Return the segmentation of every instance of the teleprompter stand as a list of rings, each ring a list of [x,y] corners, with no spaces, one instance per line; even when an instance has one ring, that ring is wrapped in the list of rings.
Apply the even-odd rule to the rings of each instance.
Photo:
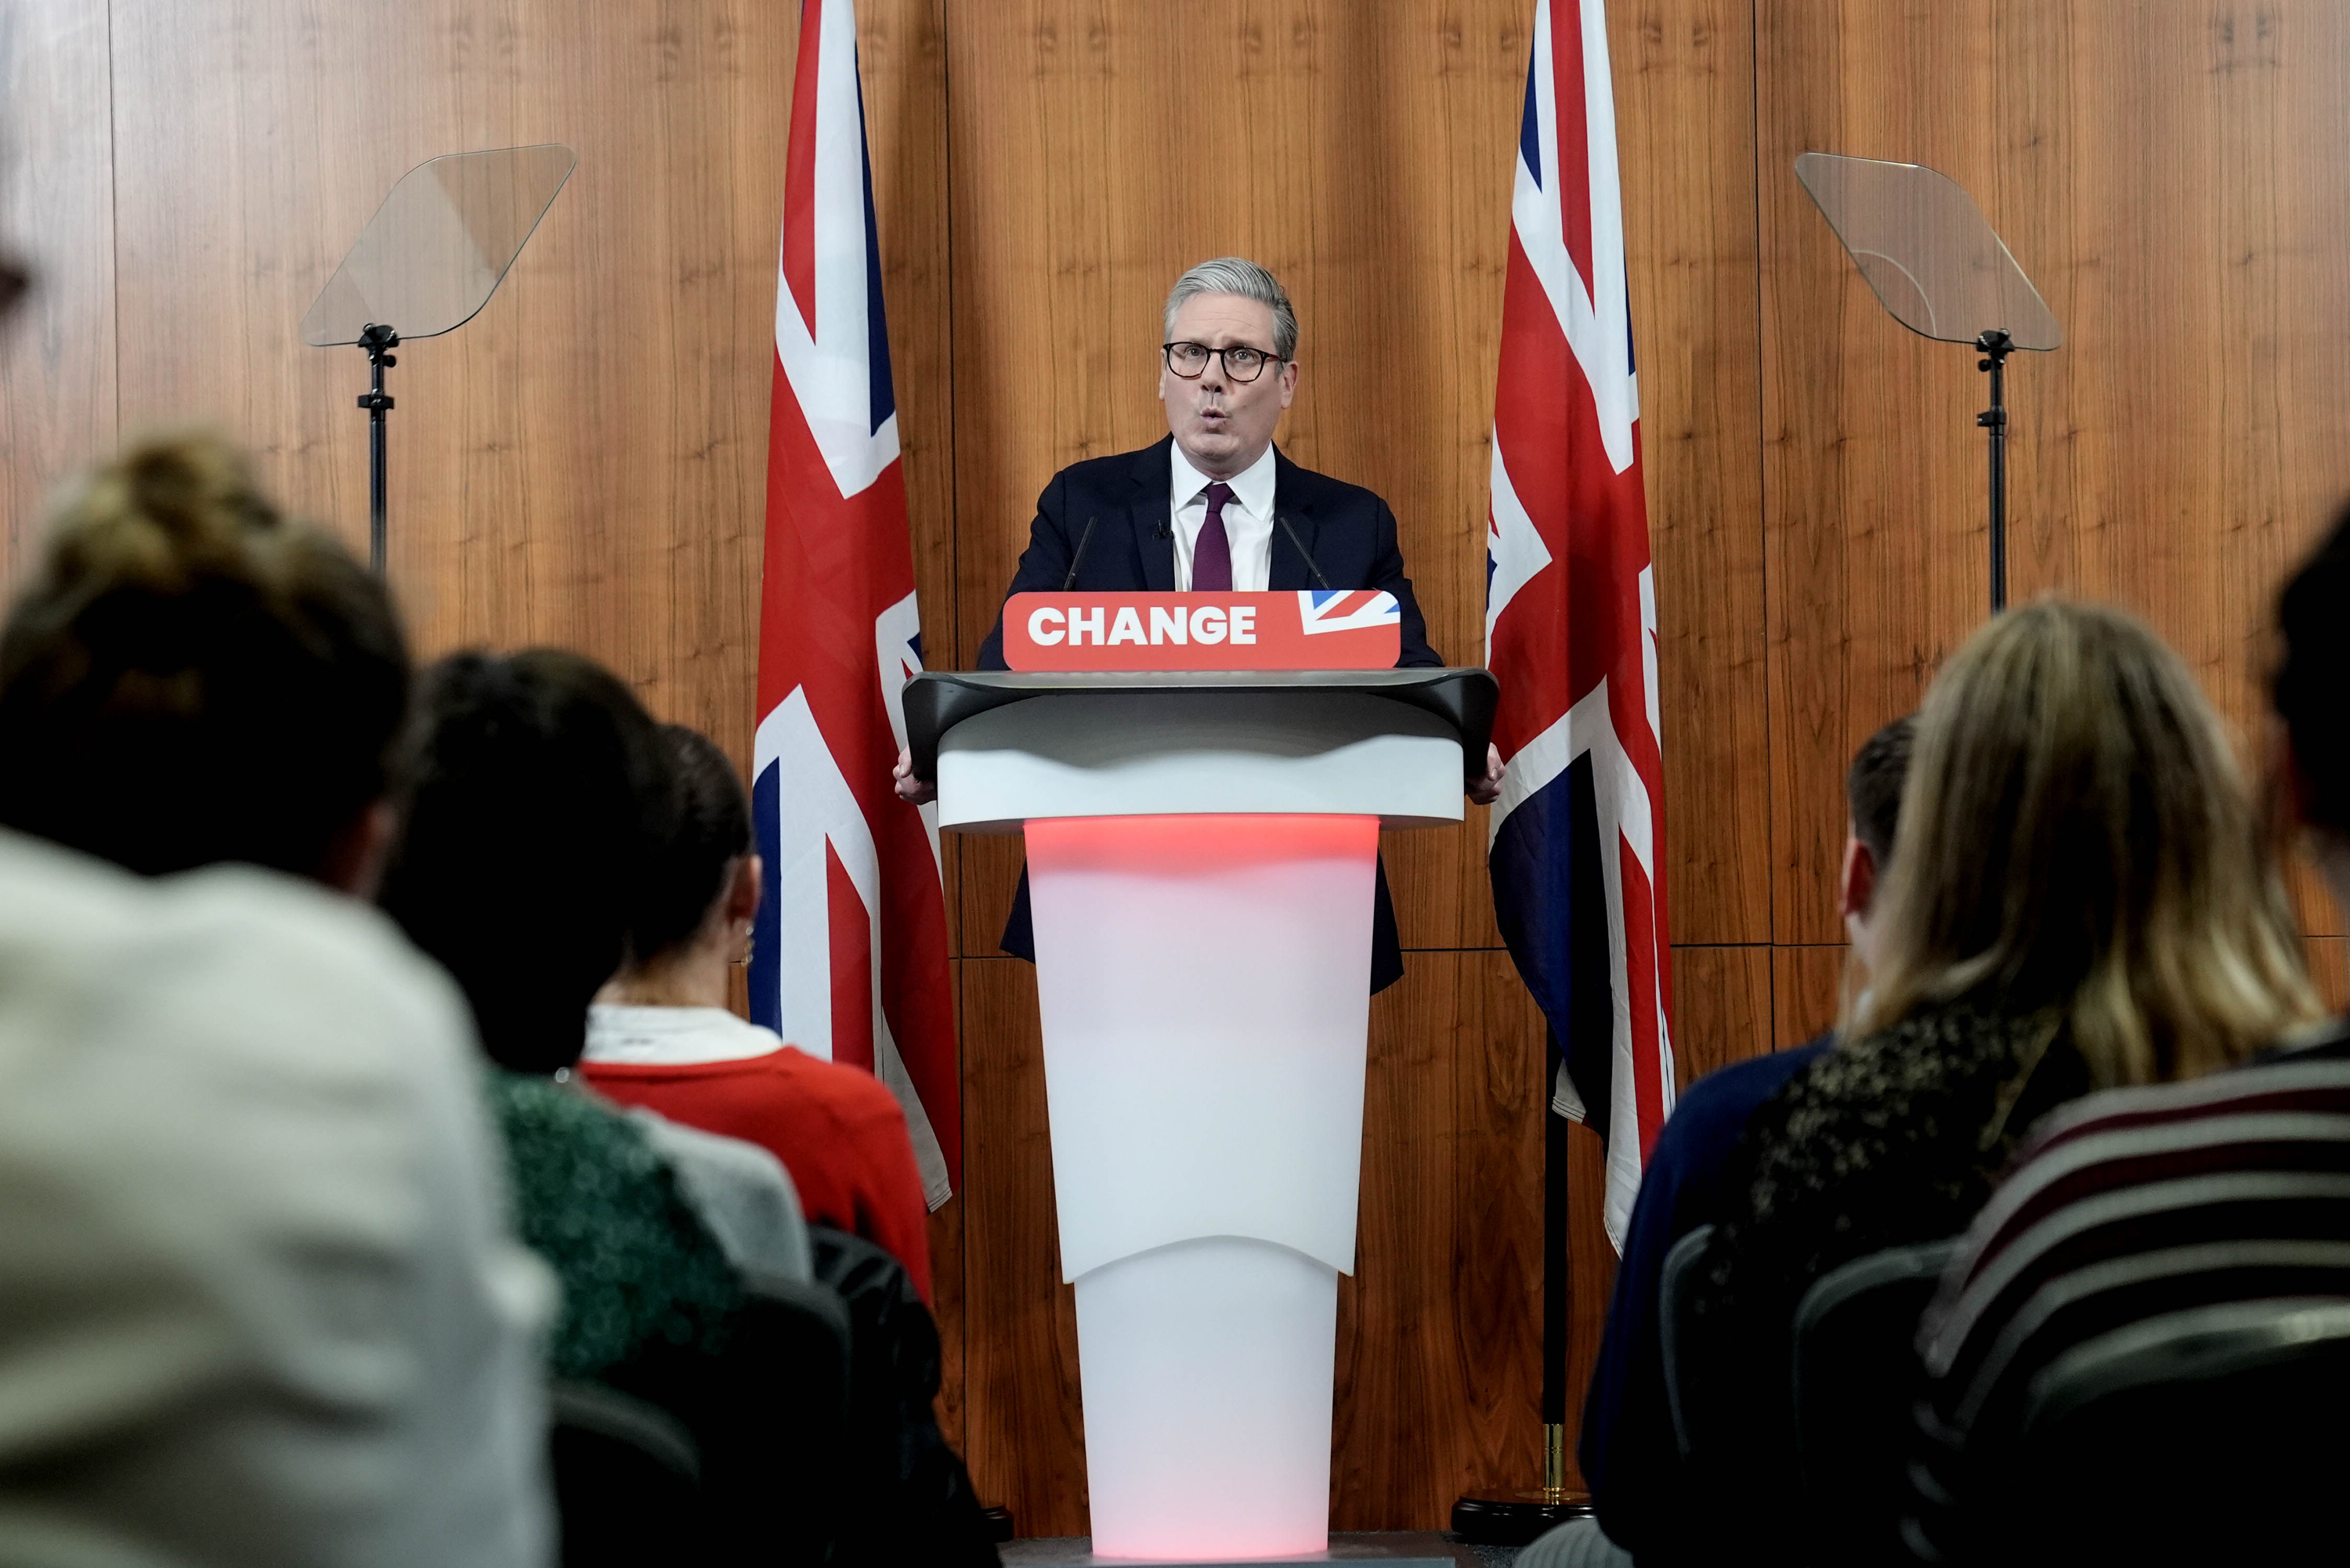
[[[370,565],[380,576],[386,568],[388,494],[387,415],[395,403],[385,389],[384,371],[398,362],[390,351],[402,341],[439,336],[466,323],[487,303],[577,161],[568,147],[549,144],[444,156],[420,165],[402,177],[373,215],[301,323],[303,340],[313,347],[357,345],[369,356],[371,387],[357,402],[369,417]]]
[[[398,333],[386,326],[369,323],[363,327],[359,344],[367,353],[371,369],[371,389],[358,398],[358,406],[369,414],[369,561],[371,570],[381,576],[386,566],[388,465],[386,443],[388,413],[396,404],[385,389],[384,370],[398,364],[390,351],[400,341]]]
[[[1976,347],[1985,354],[1977,368],[1990,376],[1990,409],[1977,416],[1977,423],[1987,430],[1989,442],[1991,606],[1993,615],[2004,610],[2006,598],[2005,508],[2007,417],[2003,395],[2004,361],[2013,346],[2011,335],[2003,329],[1989,329],[1977,336]]]
[[[1923,166],[1807,151],[1795,159],[1794,171],[1886,310],[1909,329],[1932,339],[1967,344],[1982,354],[1978,368],[1990,375],[1991,408],[1975,418],[1989,436],[1989,597],[1992,613],[2002,612],[2007,601],[2005,365],[2012,350],[2051,351],[2062,345],[2062,333],[2047,306],[1967,192],[1949,178]]]

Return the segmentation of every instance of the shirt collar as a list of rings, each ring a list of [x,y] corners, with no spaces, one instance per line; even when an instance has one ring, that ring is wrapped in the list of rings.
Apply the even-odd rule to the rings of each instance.
[[[621,1005],[599,1003],[590,1006],[582,1060],[591,1064],[672,1066],[750,1059],[775,1053],[784,1044],[772,1031],[745,1023],[723,1008]]]
[[[1271,516],[1276,484],[1276,467],[1274,443],[1269,442],[1262,455],[1246,470],[1227,482],[1240,504],[1254,517],[1263,518]],[[1190,463],[1179,443],[1170,441],[1172,504],[1177,512],[1195,499],[1212,482]]]

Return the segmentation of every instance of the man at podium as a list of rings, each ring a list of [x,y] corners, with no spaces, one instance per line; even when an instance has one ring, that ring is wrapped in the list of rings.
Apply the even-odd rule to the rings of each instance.
[[[1040,496],[1032,535],[1006,596],[1030,591],[1280,591],[1322,587],[1389,591],[1400,606],[1402,666],[1438,666],[1398,546],[1396,520],[1385,503],[1367,490],[1301,468],[1274,447],[1274,428],[1298,389],[1297,322],[1286,293],[1269,271],[1248,260],[1226,257],[1194,265],[1176,282],[1167,301],[1158,389],[1171,433],[1148,449],[1076,463],[1056,474]],[[1001,618],[978,652],[980,669],[1003,670]]]
[[[1176,281],[1165,306],[1158,389],[1170,435],[1140,451],[1080,462],[1057,472],[1040,495],[1031,536],[1005,597],[1034,591],[1283,591],[1321,587],[1386,590],[1397,599],[1402,622],[1399,666],[1440,666],[1403,565],[1393,513],[1373,492],[1300,467],[1275,448],[1273,434],[1298,389],[1297,320],[1286,292],[1268,269],[1241,257],[1224,257],[1194,265]],[[1372,990],[1383,990],[1403,972],[1397,928],[1382,867],[1376,890]],[[1034,960],[1024,876],[1001,943],[1004,951]],[[898,794],[913,802],[933,798],[933,787],[911,777],[910,756],[901,753],[896,772]],[[979,669],[1005,670],[1001,614],[977,655]],[[1487,774],[1469,793],[1481,805],[1495,799],[1502,781],[1498,753],[1489,750]]]

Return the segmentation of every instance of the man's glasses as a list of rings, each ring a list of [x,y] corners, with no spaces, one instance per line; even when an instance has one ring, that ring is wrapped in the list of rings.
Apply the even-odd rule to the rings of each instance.
[[[1259,378],[1268,365],[1280,363],[1276,356],[1244,345],[1214,349],[1195,342],[1180,341],[1161,345],[1168,369],[1181,379],[1197,379],[1205,374],[1211,357],[1221,357],[1225,377],[1235,383],[1250,383]]]

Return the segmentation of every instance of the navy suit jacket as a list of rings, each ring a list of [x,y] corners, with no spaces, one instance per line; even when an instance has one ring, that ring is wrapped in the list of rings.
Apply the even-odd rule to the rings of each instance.
[[[1092,527],[1070,591],[1174,591],[1175,586],[1171,498],[1170,436],[1144,450],[1074,463],[1055,475],[1039,498],[1031,536],[1007,594],[1061,590],[1090,521]],[[1365,489],[1301,468],[1275,449],[1274,511],[1285,518],[1331,588],[1376,588],[1394,594],[1402,614],[1399,666],[1440,666],[1443,662],[1430,647],[1398,545],[1396,519],[1384,501]],[[1376,882],[1372,990],[1382,990],[1402,975],[1399,935],[1382,863]],[[1319,587],[1286,531],[1276,523],[1272,538],[1268,586],[1274,592]],[[1027,883],[1024,873],[1001,946],[1008,953],[1034,961]],[[979,669],[1003,670],[1002,612],[979,650]]]
[[[1732,1064],[1701,1078],[1681,1096],[1643,1164],[1638,1194],[1617,1272],[1602,1344],[1585,1408],[1577,1457],[1604,1534],[1641,1561],[1689,1556],[1679,1526],[1699,1505],[1685,1494],[1665,1384],[1659,1314],[1661,1268],[1671,1247],[1681,1236],[1719,1217],[1728,1166],[1755,1112],[1835,1043],[1830,1033],[1798,1047]]]

